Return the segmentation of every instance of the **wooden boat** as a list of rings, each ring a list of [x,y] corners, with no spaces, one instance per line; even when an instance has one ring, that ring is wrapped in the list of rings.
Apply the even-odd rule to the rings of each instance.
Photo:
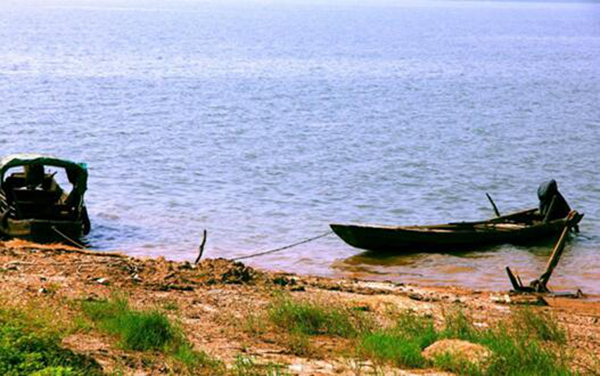
[[[63,236],[78,238],[90,232],[90,223],[84,200],[84,195],[87,188],[87,179],[88,175],[86,165],[43,155],[27,154],[20,154],[6,157],[0,160],[0,236],[26,238],[36,240],[54,239]],[[61,173],[71,186],[70,192],[64,191],[54,178],[57,173]]]
[[[560,234],[567,222],[567,217],[548,221],[543,218],[537,209],[530,209],[483,221],[473,222],[460,222],[436,225],[412,226],[380,226],[353,224],[331,224],[332,231],[348,244],[354,247],[374,251],[421,251],[460,250],[453,247],[471,247],[485,245],[505,243],[525,243],[550,237],[556,234]],[[583,215],[578,214],[573,226],[580,221]]]

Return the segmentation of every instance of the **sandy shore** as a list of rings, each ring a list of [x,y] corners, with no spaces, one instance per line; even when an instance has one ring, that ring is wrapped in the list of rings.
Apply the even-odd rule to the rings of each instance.
[[[368,374],[371,366],[368,362],[360,362],[345,350],[345,340],[322,336],[312,339],[310,355],[298,356],[289,351],[282,338],[275,333],[258,334],[247,329],[248,317],[265,311],[272,302],[274,292],[282,290],[294,297],[333,304],[341,304],[368,312],[372,316],[384,321],[391,311],[410,309],[441,320],[445,312],[458,307],[468,312],[478,326],[486,326],[509,315],[512,310],[525,304],[540,310],[550,311],[567,330],[569,347],[573,349],[576,363],[585,364],[590,354],[600,354],[600,304],[597,299],[546,298],[509,296],[508,292],[503,293],[471,290],[457,287],[433,288],[400,284],[325,278],[259,271],[224,259],[204,260],[197,265],[167,261],[163,259],[140,259],[118,254],[89,252],[63,246],[48,246],[18,241],[0,242],[0,287],[3,304],[15,307],[40,306],[51,307],[58,316],[73,315],[72,300],[105,298],[118,293],[127,295],[132,305],[139,308],[171,307],[168,311],[181,325],[186,335],[195,348],[231,365],[241,354],[252,358],[258,363],[275,363],[284,365],[287,373],[309,375],[345,375]],[[107,372],[117,369],[124,370],[125,374],[155,375],[172,373],[163,362],[146,362],[143,356],[121,350],[105,335],[91,331],[67,336],[63,341],[63,346],[95,358]],[[445,374],[436,370],[405,370],[386,368],[388,374],[417,374],[422,375]]]

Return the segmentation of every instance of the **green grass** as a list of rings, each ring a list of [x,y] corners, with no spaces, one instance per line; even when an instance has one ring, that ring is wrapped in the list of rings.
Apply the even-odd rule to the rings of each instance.
[[[175,366],[180,374],[209,374],[218,375],[224,373],[224,365],[219,361],[212,358],[206,353],[196,351],[183,334],[182,330],[176,325],[171,322],[166,314],[158,310],[138,310],[131,308],[127,300],[121,297],[117,297],[109,300],[89,301],[82,302],[82,310],[95,324],[97,328],[117,338],[119,344],[124,350],[139,351],[150,351],[164,353],[176,362]]]
[[[354,339],[361,333],[371,327],[372,325],[363,311],[354,310],[338,304],[326,305],[315,301],[295,300],[286,294],[277,294],[271,303],[267,311],[267,321],[273,326],[284,331],[285,337],[282,344],[293,354],[299,356],[309,356],[314,352],[311,343],[311,336],[324,335]],[[255,334],[260,334],[266,332],[265,322],[260,317],[250,315],[246,321],[246,331]]]
[[[83,310],[92,320],[98,323],[101,329],[119,338],[120,344],[124,349],[137,351],[162,350],[171,342],[177,338],[178,333],[165,314],[157,310],[143,311],[135,310],[130,308],[126,300],[120,298],[112,300],[106,300],[86,302],[83,303]]]
[[[400,315],[395,326],[391,328],[383,329],[363,335],[359,343],[359,353],[367,357],[380,362],[391,361],[400,366],[414,368],[421,368],[426,365],[426,361],[421,354],[422,350],[437,340],[438,334],[434,327],[432,319],[418,316],[410,311],[406,311]]]
[[[400,315],[395,326],[364,334],[358,344],[359,354],[379,362],[392,362],[401,367],[418,368],[433,366],[464,375],[571,375],[568,364],[569,359],[565,350],[566,338],[565,332],[550,315],[530,310],[520,310],[513,313],[511,318],[485,330],[475,328],[470,317],[459,310],[446,315],[443,325],[439,330],[435,328],[433,319],[419,316],[409,312]],[[437,340],[443,338],[464,340],[482,345],[488,348],[492,355],[487,363],[480,365],[447,356],[442,356],[432,362],[425,359],[421,354],[422,350]]]
[[[59,330],[50,322],[44,322],[41,318],[45,315],[37,315],[33,312],[28,313],[15,309],[0,309],[0,374],[8,376],[33,375],[38,376],[71,376],[98,375],[102,374],[100,366],[92,359],[83,355],[76,354],[72,351],[61,346],[62,337]]]
[[[275,298],[268,310],[268,315],[272,323],[279,327],[284,329],[290,333],[312,335],[330,335],[348,338],[358,335],[364,328],[367,324],[361,312],[353,311],[344,307],[336,306],[328,306],[314,302],[293,300],[288,296],[280,296]]]

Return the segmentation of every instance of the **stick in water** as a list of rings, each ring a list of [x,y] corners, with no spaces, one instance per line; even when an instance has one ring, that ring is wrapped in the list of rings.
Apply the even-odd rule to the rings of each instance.
[[[486,195],[492,206],[496,216],[498,217],[502,216],[501,215],[496,205],[491,197],[487,192]]]

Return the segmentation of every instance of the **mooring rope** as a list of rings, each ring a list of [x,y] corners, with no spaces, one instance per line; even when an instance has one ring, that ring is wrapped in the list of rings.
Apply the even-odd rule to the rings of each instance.
[[[321,234],[317,236],[313,237],[288,245],[274,249],[260,252],[244,256],[233,258],[232,261],[236,261],[260,256],[274,253],[282,251],[299,245],[311,242],[329,235],[333,233],[332,231],[328,231],[328,232]]]
[[[68,241],[76,246],[81,249],[85,249],[85,246],[82,245],[70,238],[66,235],[57,229],[56,227],[52,226],[51,228],[58,234],[66,240]]]

